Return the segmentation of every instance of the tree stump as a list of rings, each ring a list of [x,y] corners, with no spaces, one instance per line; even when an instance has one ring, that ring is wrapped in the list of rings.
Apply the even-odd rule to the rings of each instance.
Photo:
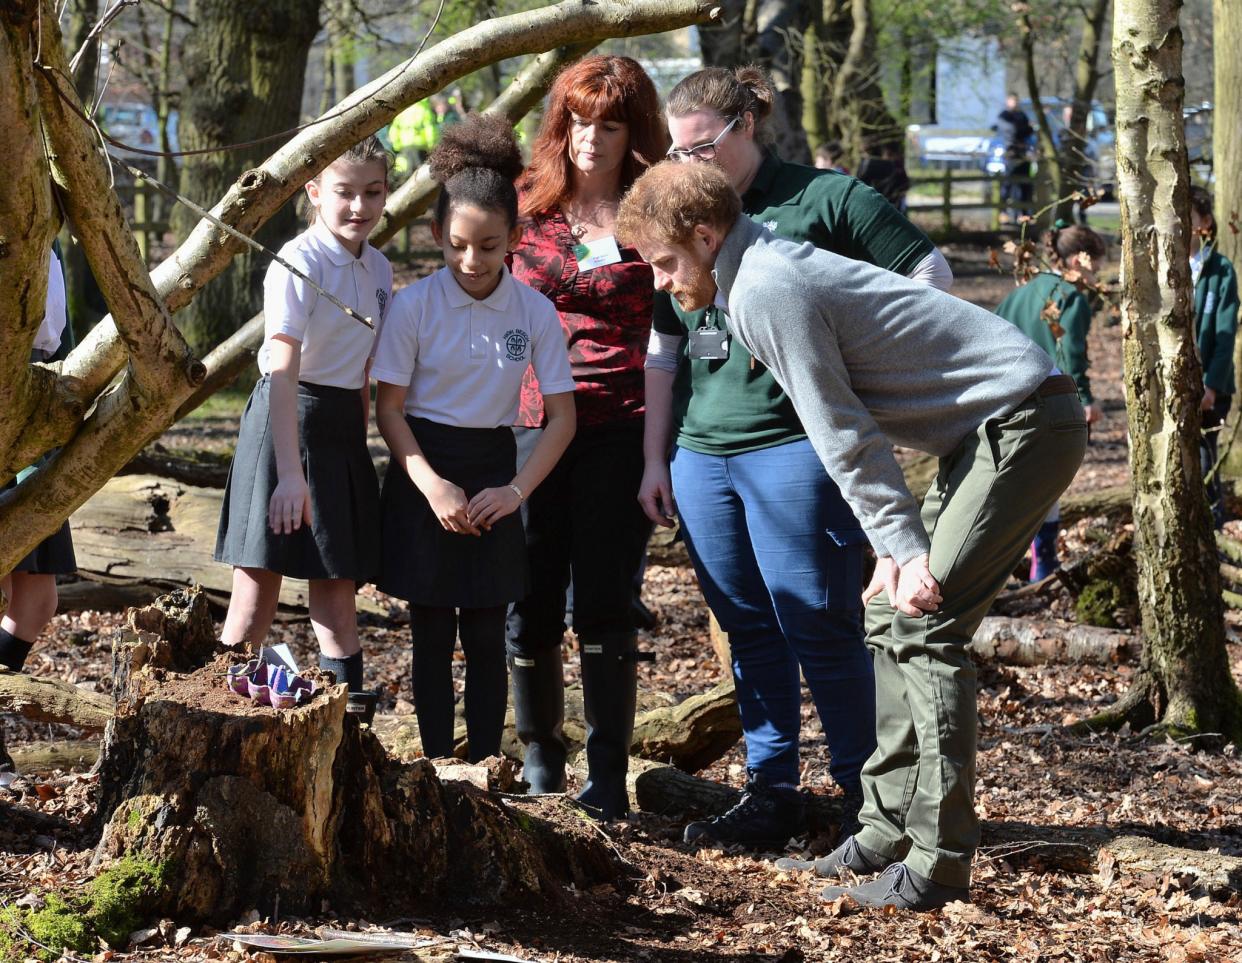
[[[166,867],[168,884],[159,911],[179,920],[222,923],[254,908],[267,913],[319,912],[326,900],[337,910],[365,906],[365,911],[409,915],[428,899],[512,905],[556,902],[570,882],[580,888],[616,880],[625,869],[609,848],[563,802],[503,799],[464,782],[442,781],[428,760],[401,763],[391,759],[374,735],[345,714],[345,686],[329,686],[306,705],[284,711],[256,705],[231,693],[224,674],[240,655],[215,646],[204,596],[186,591],[134,612],[115,648],[116,714],[106,730],[99,765],[99,818],[104,825],[96,864],[125,855],[142,856]],[[205,666],[189,667],[209,652]]]

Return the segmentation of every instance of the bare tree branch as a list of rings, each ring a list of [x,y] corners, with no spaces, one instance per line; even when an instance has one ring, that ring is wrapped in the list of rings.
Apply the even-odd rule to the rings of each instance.
[[[514,125],[539,102],[561,69],[584,56],[593,48],[595,42],[585,42],[546,52],[534,58],[519,71],[505,91],[482,112],[504,116]],[[208,373],[204,382],[177,413],[179,419],[200,405],[252,362],[262,342],[264,331],[264,319],[261,311],[205,358]],[[439,189],[430,177],[428,164],[423,163],[389,199],[383,215],[369,239],[377,248],[388,242],[402,229],[427,210]]]

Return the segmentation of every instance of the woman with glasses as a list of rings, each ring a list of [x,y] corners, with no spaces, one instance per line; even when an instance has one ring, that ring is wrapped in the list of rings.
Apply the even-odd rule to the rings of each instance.
[[[686,313],[665,293],[657,293],[646,371],[645,469],[639,498],[649,518],[669,527],[676,513],[705,598],[730,642],[738,704],[746,741],[748,778],[741,802],[723,815],[686,826],[685,839],[758,845],[782,842],[805,829],[805,808],[799,789],[800,669],[811,691],[832,757],[830,773],[844,793],[844,834],[852,832],[861,801],[861,767],[876,745],[874,679],[860,621],[865,534],[816,456],[790,401],[768,371],[730,336],[727,313],[716,308]],[[672,158],[687,163],[712,162],[725,171],[741,198],[744,212],[782,238],[804,242],[947,289],[953,278],[947,264],[926,236],[879,194],[846,174],[784,162],[763,145],[774,95],[768,78],[754,66],[735,69],[707,68],[685,78],[671,91],[666,104]]]
[[[654,85],[638,64],[626,56],[592,56],[562,72],[553,85],[528,168],[519,183],[522,236],[511,263],[514,276],[549,297],[559,313],[576,384],[577,434],[557,465],[524,505],[532,589],[510,614],[508,646],[517,732],[525,747],[524,778],[535,793],[564,791],[566,751],[561,735],[564,706],[561,646],[565,629],[566,588],[572,578],[574,589],[573,627],[579,641],[585,715],[588,780],[578,798],[592,813],[611,820],[628,814],[626,776],[635,710],[637,643],[631,612],[632,589],[651,527],[636,499],[643,470],[644,362],[653,309],[653,274],[634,249],[618,246],[612,229],[620,197],[647,167],[661,159],[668,144]],[[540,394],[532,379],[523,390],[517,433],[519,461],[531,450],[545,423]]]

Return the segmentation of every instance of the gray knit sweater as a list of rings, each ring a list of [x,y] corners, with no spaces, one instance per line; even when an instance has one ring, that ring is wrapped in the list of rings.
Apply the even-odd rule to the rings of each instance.
[[[732,227],[719,252],[713,273],[727,307],[729,328],[755,358],[767,366],[791,400],[815,450],[863,526],[875,551],[902,564],[928,551],[929,541],[892,450],[892,443],[944,457],[987,420],[1008,413],[1048,376],[1054,367],[1049,356],[1009,323],[959,298],[860,261],[848,259],[809,244],[784,241],[743,215]]]

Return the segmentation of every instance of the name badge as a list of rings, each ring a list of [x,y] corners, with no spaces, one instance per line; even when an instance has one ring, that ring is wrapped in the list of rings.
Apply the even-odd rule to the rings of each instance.
[[[728,358],[729,350],[729,335],[727,331],[717,328],[702,327],[689,333],[688,350],[689,357],[694,360],[723,360]]]
[[[614,236],[610,235],[587,242],[577,244],[573,249],[581,271],[589,271],[599,267],[619,263],[622,259],[618,245]]]

